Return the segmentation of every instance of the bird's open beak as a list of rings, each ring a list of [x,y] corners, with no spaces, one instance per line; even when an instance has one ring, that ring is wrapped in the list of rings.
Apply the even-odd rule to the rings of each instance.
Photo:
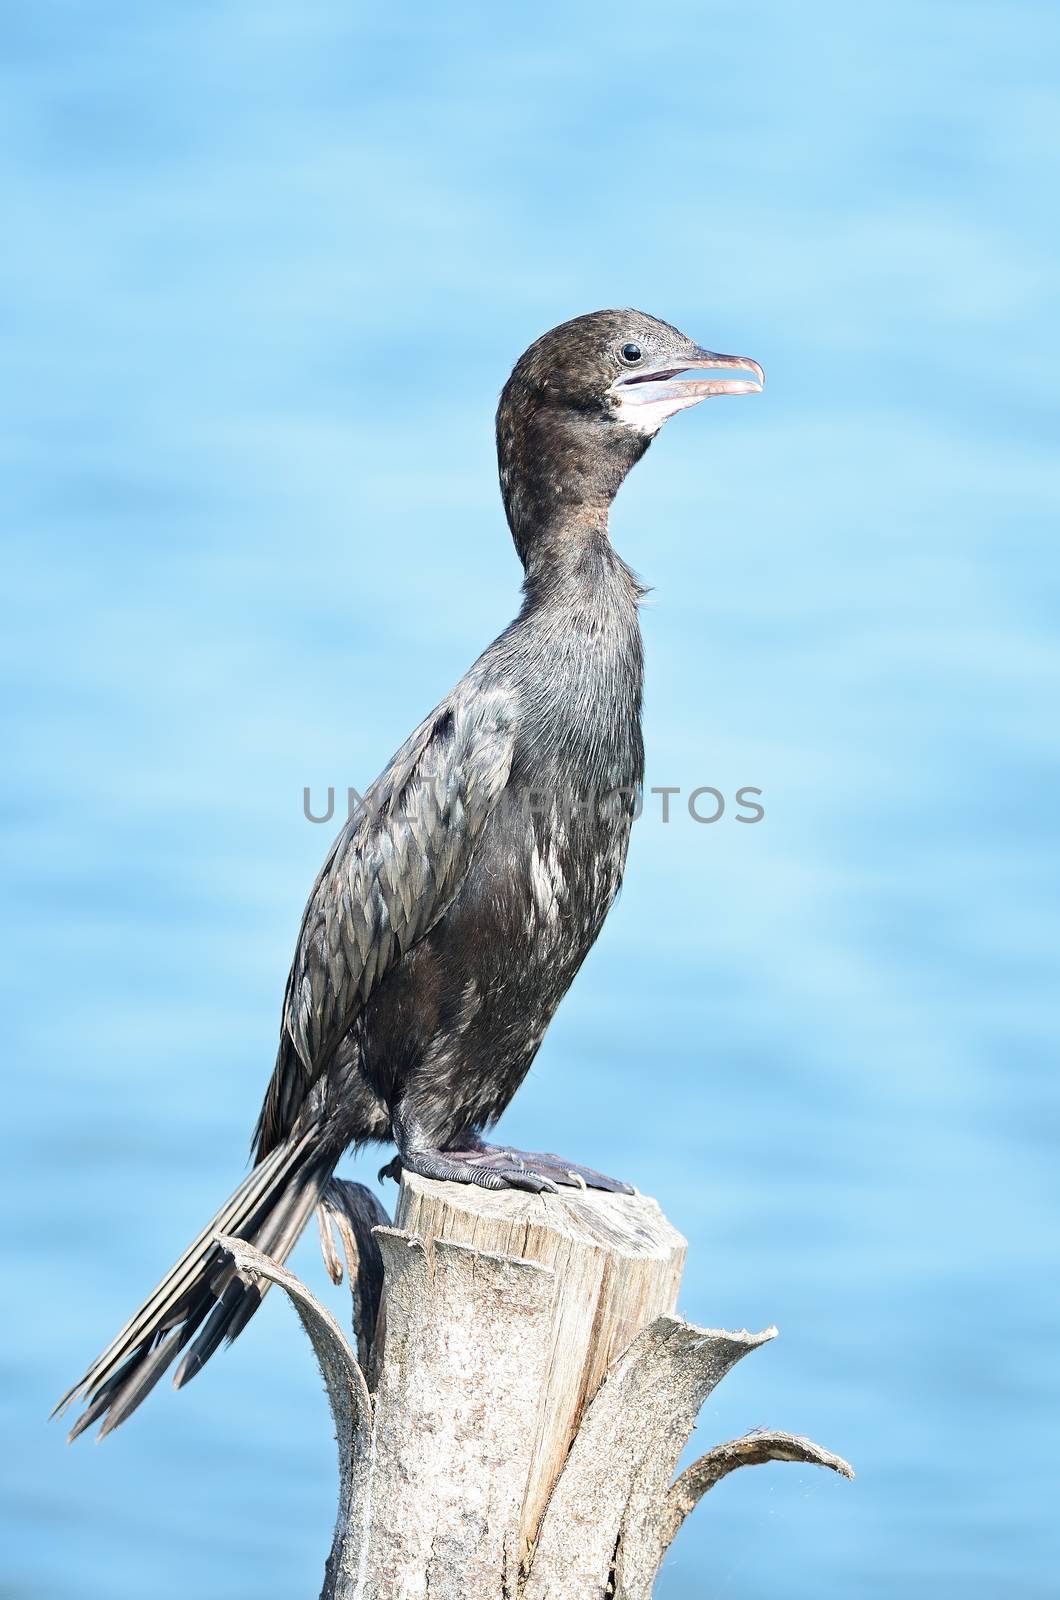
[[[719,395],[737,395],[761,392],[765,381],[763,368],[753,359],[699,350],[691,357],[669,357],[649,366],[641,366],[624,373],[611,385],[610,394],[618,409],[619,418],[647,433],[654,433],[668,417],[707,398]],[[683,376],[694,372],[727,370],[742,371],[752,376],[744,378]]]

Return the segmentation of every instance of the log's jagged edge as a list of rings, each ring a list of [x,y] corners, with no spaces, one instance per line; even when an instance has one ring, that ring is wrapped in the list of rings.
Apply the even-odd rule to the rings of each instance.
[[[702,1402],[726,1373],[747,1353],[776,1336],[775,1327],[757,1333],[705,1330],[671,1316],[662,1316],[642,1331],[613,1365],[585,1415],[542,1519],[522,1593],[523,1600],[571,1600],[590,1593],[605,1594],[615,1571],[616,1556],[633,1511],[636,1525],[658,1510],[657,1478],[667,1485]]]
[[[695,1461],[655,1504],[652,1515],[638,1531],[640,1539],[627,1541],[624,1525],[616,1566],[615,1600],[650,1600],[658,1570],[675,1536],[700,1499],[724,1477],[738,1468],[774,1461],[785,1461],[825,1467],[850,1480],[856,1476],[850,1464],[807,1438],[778,1430],[760,1429],[713,1448]]]
[[[614,1557],[613,1582],[615,1594],[627,1600],[648,1600],[664,1553],[658,1539],[660,1505],[671,1484],[675,1468],[706,1398],[742,1356],[777,1337],[777,1329],[772,1326],[755,1335],[747,1332],[729,1333],[689,1327],[690,1333],[670,1373],[666,1389],[657,1396],[647,1445],[632,1481],[623,1511]]]
[[[293,1274],[240,1238],[217,1234],[217,1244],[230,1256],[241,1276],[261,1277],[283,1289],[291,1301],[312,1344],[325,1386],[337,1436],[340,1486],[335,1532],[327,1566],[323,1596],[341,1593],[338,1563],[352,1528],[363,1525],[369,1512],[368,1496],[373,1450],[373,1405],[363,1373],[344,1334],[335,1318]]]
[[[738,1468],[774,1461],[785,1461],[827,1468],[850,1480],[855,1477],[854,1470],[846,1460],[818,1445],[806,1437],[779,1430],[759,1429],[711,1449],[699,1458],[673,1484],[666,1498],[665,1506],[675,1519],[672,1537],[702,1497],[724,1477]]]

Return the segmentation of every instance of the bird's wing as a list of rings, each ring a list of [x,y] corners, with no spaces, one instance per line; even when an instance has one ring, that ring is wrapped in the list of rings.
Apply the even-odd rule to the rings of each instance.
[[[510,689],[465,681],[465,685],[432,713],[397,753],[336,840],[317,879],[305,911],[285,996],[280,1048],[254,1137],[259,1160],[290,1132],[307,1097],[361,1008],[389,970],[427,933],[452,902],[464,878],[484,826],[509,778],[514,746],[514,715]]]

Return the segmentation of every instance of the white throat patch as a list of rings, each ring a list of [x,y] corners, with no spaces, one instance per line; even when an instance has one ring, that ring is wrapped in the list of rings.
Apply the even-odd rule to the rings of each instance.
[[[690,393],[686,396],[667,395],[645,400],[632,400],[629,395],[614,396],[616,408],[616,420],[643,435],[654,436],[668,419],[679,411],[697,404],[706,397],[701,394]]]

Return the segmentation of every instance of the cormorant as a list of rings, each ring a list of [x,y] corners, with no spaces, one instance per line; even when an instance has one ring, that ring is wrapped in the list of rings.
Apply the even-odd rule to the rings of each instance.
[[[71,1438],[102,1417],[104,1434],[128,1417],[179,1352],[178,1388],[250,1320],[263,1291],[236,1278],[214,1242],[216,1233],[238,1234],[281,1262],[295,1245],[347,1147],[393,1139],[399,1165],[429,1178],[540,1191],[571,1183],[625,1191],[627,1186],[552,1155],[529,1155],[482,1143],[480,1135],[506,1108],[619,891],[643,765],[641,725],[642,646],[637,613],[642,587],[608,540],[608,510],[617,491],[667,417],[710,396],[757,391],[765,380],[757,362],[705,351],[673,327],[635,310],[607,310],[575,318],[540,337],[518,361],[501,395],[497,416],[499,475],[506,516],[526,576],[519,614],[402,746],[336,839],[310,894],[286,988],[278,1056],[256,1128],[253,1169],[143,1305],[62,1401],[87,1400]]]

